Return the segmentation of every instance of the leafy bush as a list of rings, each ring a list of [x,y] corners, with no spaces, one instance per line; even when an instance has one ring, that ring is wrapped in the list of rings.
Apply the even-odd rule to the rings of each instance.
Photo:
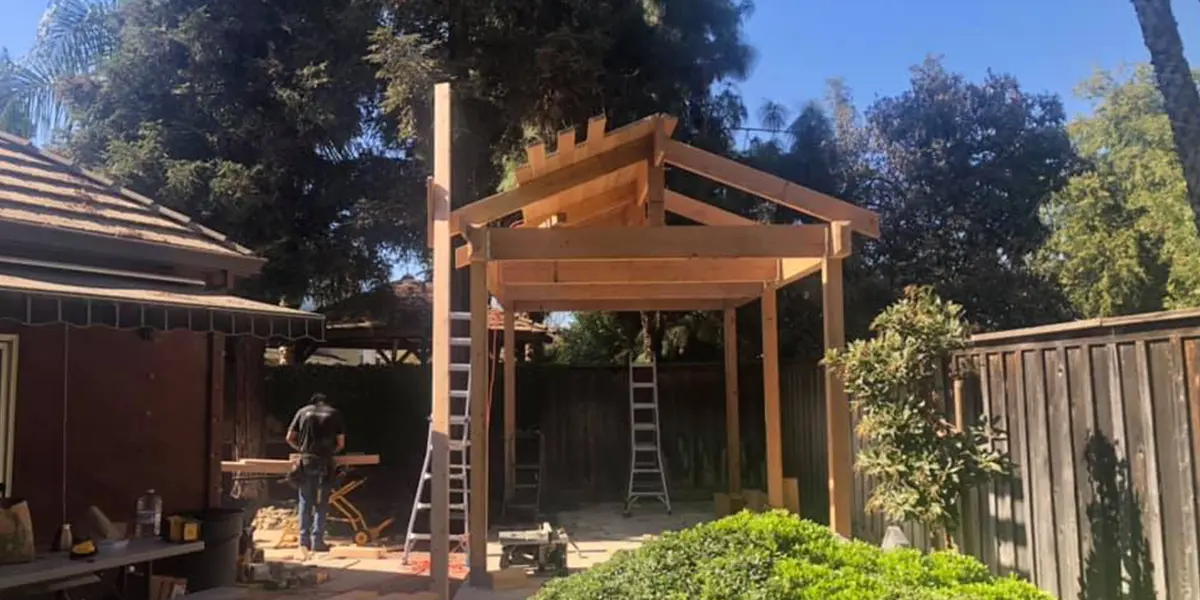
[[[585,572],[548,583],[535,598],[539,600],[844,600],[1052,600],[1051,596],[1015,578],[994,578],[976,559],[950,551],[924,555],[912,549],[885,551],[862,542],[846,541],[817,524],[779,511],[760,515],[742,513],[676,533],[669,533],[634,551],[619,551],[612,559]]]

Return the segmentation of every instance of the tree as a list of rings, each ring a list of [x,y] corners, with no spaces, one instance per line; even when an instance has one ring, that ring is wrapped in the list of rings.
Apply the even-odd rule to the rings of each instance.
[[[1006,455],[994,449],[1002,434],[994,421],[983,420],[960,431],[947,420],[937,394],[944,389],[943,373],[954,353],[967,347],[967,327],[961,306],[941,300],[930,287],[907,287],[902,298],[877,316],[871,325],[873,339],[855,341],[843,350],[830,350],[824,361],[845,384],[846,389],[860,415],[857,432],[864,445],[857,458],[856,467],[876,482],[866,507],[882,513],[893,523],[920,522],[932,531],[941,531],[948,546],[953,544],[950,535],[959,526],[959,501],[970,488],[1009,474],[1012,467]]]
[[[870,268],[877,270],[892,291],[913,284],[932,284],[940,295],[963,305],[978,325],[988,329],[1010,328],[1057,321],[1067,316],[1064,301],[1056,288],[1032,267],[1031,258],[1043,245],[1050,231],[1039,217],[1041,207],[1064,185],[1076,161],[1064,127],[1065,115],[1057,96],[1025,93],[1013,77],[989,73],[980,84],[947,72],[936,58],[913,69],[910,89],[894,97],[879,99],[866,114],[872,142],[873,179],[857,188],[868,206],[881,213],[881,236]]]
[[[1040,267],[1055,279],[1083,316],[1093,317],[1200,306],[1200,238],[1191,218],[1187,188],[1163,99],[1156,88],[1151,68],[1142,64],[1125,77],[1099,72],[1080,87],[1081,95],[1096,104],[1092,115],[1075,121],[1069,130],[1076,147],[1090,169],[1073,177],[1048,208],[1046,219],[1054,231],[1040,257]]]
[[[69,114],[63,98],[63,89],[75,78],[91,73],[115,48],[119,26],[117,0],[52,0],[42,18],[32,47],[27,55],[16,61],[11,60],[6,51],[0,54],[0,128],[29,137],[48,135],[69,123]]]
[[[233,0],[127,0],[118,7],[122,23],[116,52],[94,73],[78,79],[67,91],[78,125],[69,147],[80,162],[101,168],[118,180],[229,235],[269,259],[260,277],[246,290],[264,299],[298,304],[307,297],[322,303],[339,299],[387,278],[390,254],[417,248],[424,225],[424,169],[412,160],[413,141],[380,135],[396,127],[378,111],[382,90],[374,69],[366,60],[370,35],[378,25],[383,9],[375,0],[312,0],[282,4]]]
[[[1187,188],[1193,223],[1200,231],[1200,95],[1183,51],[1183,45],[1169,0],[1132,0],[1146,46],[1150,54],[1159,90],[1162,94]]]

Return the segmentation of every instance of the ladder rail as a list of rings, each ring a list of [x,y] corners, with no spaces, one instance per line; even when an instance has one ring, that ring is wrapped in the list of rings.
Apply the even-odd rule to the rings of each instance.
[[[656,361],[640,364],[630,360],[629,367],[630,436],[630,470],[624,514],[628,517],[632,508],[642,498],[654,498],[663,503],[668,514],[672,513],[665,471],[665,463],[662,453],[657,368]],[[639,369],[649,370],[651,376],[650,381],[639,381],[636,374]],[[650,401],[637,398],[639,390],[650,390]],[[652,435],[652,441],[639,441],[639,432]],[[639,418],[639,412],[649,413],[649,421]],[[648,481],[645,476],[657,474],[653,482]]]

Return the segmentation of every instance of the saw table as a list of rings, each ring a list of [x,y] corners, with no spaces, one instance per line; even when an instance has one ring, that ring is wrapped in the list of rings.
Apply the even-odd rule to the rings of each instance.
[[[538,529],[519,531],[501,531],[498,535],[501,546],[500,568],[505,569],[511,566],[522,566],[533,567],[539,573],[548,573],[559,576],[568,575],[567,552],[567,544],[577,547],[563,528],[553,528],[547,523],[543,523]]]

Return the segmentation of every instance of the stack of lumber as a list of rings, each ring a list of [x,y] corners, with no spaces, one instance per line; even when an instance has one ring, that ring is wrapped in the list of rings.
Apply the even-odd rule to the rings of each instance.
[[[289,472],[294,461],[299,460],[299,454],[293,454],[287,459],[242,459],[234,461],[222,461],[222,471],[229,473],[247,473],[278,474],[283,475]],[[379,455],[373,454],[349,454],[335,457],[335,463],[340,466],[363,466],[380,464]]]

